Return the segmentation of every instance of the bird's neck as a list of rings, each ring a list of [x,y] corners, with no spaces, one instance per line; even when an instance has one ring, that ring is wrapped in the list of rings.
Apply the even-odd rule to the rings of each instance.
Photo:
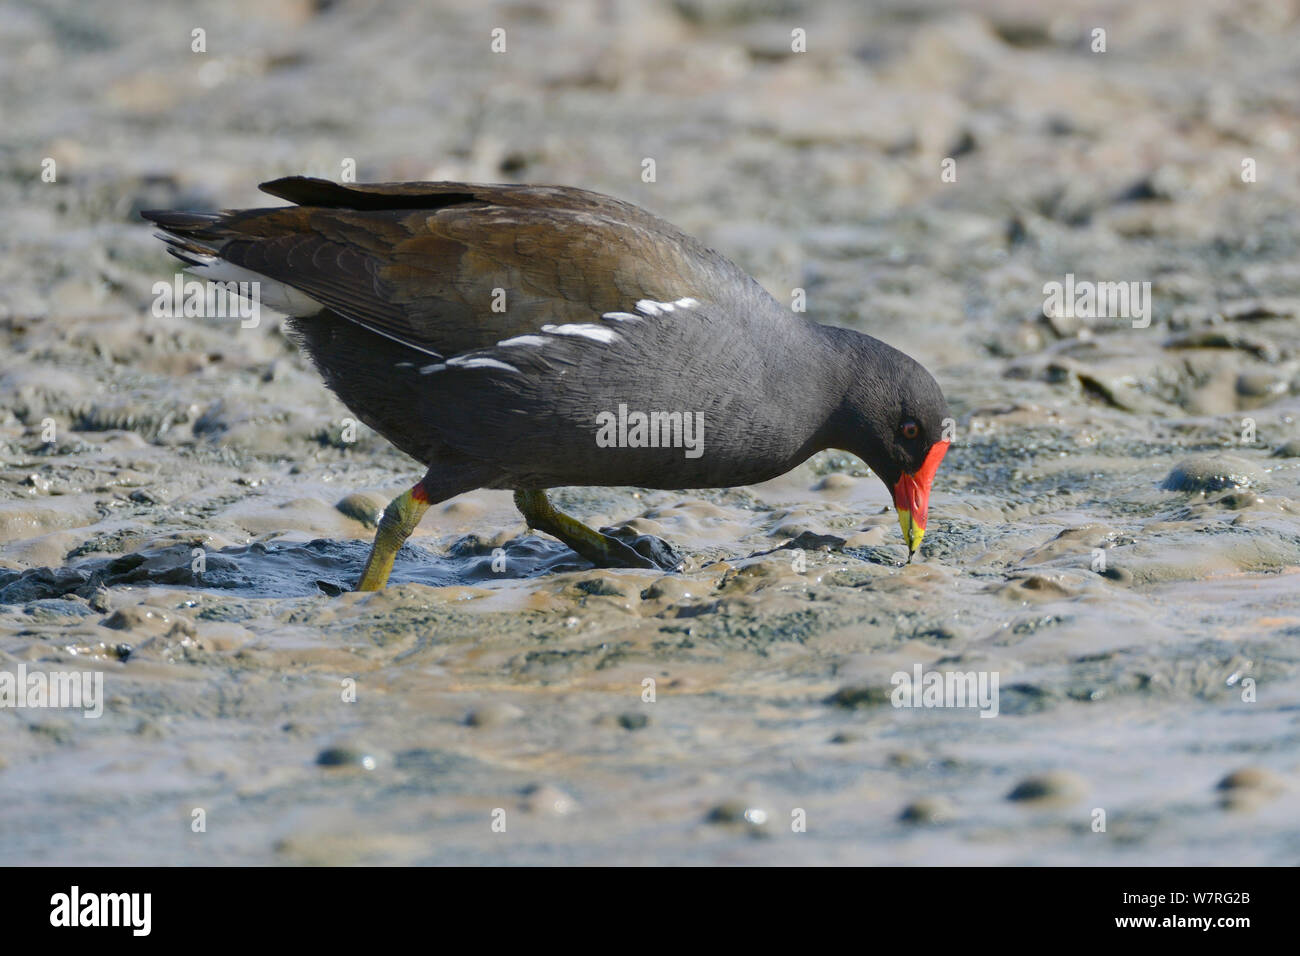
[[[808,354],[817,358],[813,372],[823,384],[817,389],[825,405],[815,412],[823,423],[816,435],[816,450],[835,448],[861,455],[860,448],[869,437],[865,432],[862,409],[871,405],[872,393],[883,388],[892,377],[887,365],[894,350],[875,338],[850,329],[814,324],[811,329],[819,346]]]

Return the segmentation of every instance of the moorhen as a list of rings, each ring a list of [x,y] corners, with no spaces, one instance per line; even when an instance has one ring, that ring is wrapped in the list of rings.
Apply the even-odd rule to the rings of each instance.
[[[781,475],[821,449],[853,452],[883,479],[894,498],[910,560],[922,541],[933,477],[946,451],[947,404],[935,379],[911,357],[865,334],[815,323],[783,307],[739,266],[633,204],[570,187],[444,183],[341,184],[293,176],[261,185],[262,190],[296,205],[212,213],[144,211],[192,274],[217,282],[258,281],[260,301],[289,316],[288,327],[330,387],[355,416],[428,468],[423,478],[386,507],[357,590],[383,588],[398,551],[430,505],[475,488],[511,489],[529,527],[550,533],[597,566],[674,568],[680,561],[670,548],[629,544],[554,509],[545,493],[550,487],[588,485],[679,489],[747,485]]]

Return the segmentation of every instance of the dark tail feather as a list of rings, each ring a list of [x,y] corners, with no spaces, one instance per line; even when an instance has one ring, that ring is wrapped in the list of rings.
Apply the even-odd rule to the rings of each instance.
[[[164,210],[145,210],[140,213],[141,217],[155,224],[173,235],[195,238],[218,238],[210,229],[222,221],[221,215]]]
[[[216,228],[224,217],[218,215],[164,210],[147,210],[140,213],[143,218],[161,227],[165,232],[156,233],[157,237],[167,243],[167,251],[172,255],[189,266],[201,266],[210,264],[213,257],[219,255],[219,249],[223,238]]]

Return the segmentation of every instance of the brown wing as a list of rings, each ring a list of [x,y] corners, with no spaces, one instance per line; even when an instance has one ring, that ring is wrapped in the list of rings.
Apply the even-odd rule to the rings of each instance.
[[[296,288],[349,319],[400,342],[445,356],[491,346],[504,338],[534,332],[546,323],[589,322],[603,313],[626,310],[639,300],[708,299],[708,290],[733,290],[738,297],[766,296],[743,271],[667,223],[634,206],[594,193],[565,187],[415,183],[345,185],[295,176],[262,185],[264,191],[300,204],[296,207],[239,211],[183,229],[156,217],[162,226],[210,249],[220,258]]]

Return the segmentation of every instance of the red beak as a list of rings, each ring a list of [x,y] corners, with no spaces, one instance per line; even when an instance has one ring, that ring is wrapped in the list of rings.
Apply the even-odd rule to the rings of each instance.
[[[920,545],[927,524],[929,498],[934,477],[950,443],[946,441],[940,441],[931,446],[920,468],[913,474],[904,473],[893,488],[894,500],[905,540],[909,550],[909,561]]]

